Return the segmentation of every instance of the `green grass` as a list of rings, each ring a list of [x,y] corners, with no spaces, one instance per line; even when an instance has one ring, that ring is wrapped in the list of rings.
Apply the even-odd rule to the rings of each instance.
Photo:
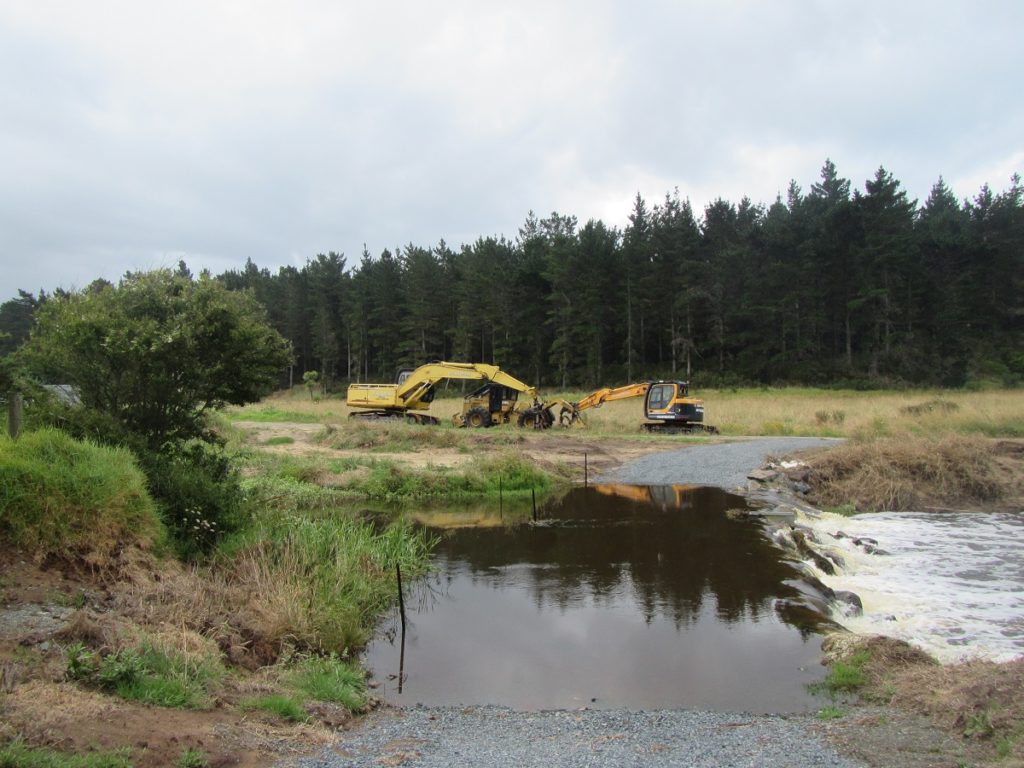
[[[285,445],[293,444],[295,441],[293,437],[287,436],[275,436],[264,441],[263,444],[268,446]]]
[[[71,559],[91,554],[92,563],[102,565],[106,557],[130,542],[150,544],[163,540],[165,534],[154,504],[147,491],[146,479],[130,451],[76,440],[56,429],[49,428],[23,434],[18,440],[0,436],[0,534],[16,547],[39,557],[51,556]]]
[[[822,707],[817,714],[818,719],[827,721],[828,720],[840,719],[846,716],[846,711],[835,707]]]
[[[388,501],[412,500],[463,499],[475,496],[495,496],[501,493],[510,495],[529,494],[533,489],[539,493],[551,490],[555,480],[527,459],[517,454],[501,454],[493,456],[485,456],[476,460],[463,469],[436,467],[423,471],[408,469],[392,463],[382,462],[373,466],[367,477],[353,484],[352,490],[372,499]]]
[[[280,409],[275,407],[249,407],[242,409],[232,409],[225,412],[226,417],[231,421],[278,422],[314,423],[321,421],[323,417],[333,415],[329,413],[322,414],[293,410]]]
[[[114,751],[77,754],[62,752],[46,748],[31,748],[19,740],[0,746],[0,768],[131,768],[130,750],[126,748]]]
[[[175,768],[207,768],[209,761],[208,757],[204,751],[200,749],[193,749],[189,748],[182,751],[175,762]]]
[[[77,644],[67,648],[69,678],[115,694],[123,699],[171,708],[204,709],[210,705],[209,687],[223,676],[223,670],[216,660],[200,656],[194,658],[144,642],[139,650],[129,648],[102,656]]]
[[[309,717],[300,701],[295,698],[279,694],[274,694],[244,701],[240,704],[242,708],[248,710],[256,710],[271,713],[291,722],[302,723],[308,721]]]
[[[303,694],[311,699],[339,704],[354,712],[363,711],[366,707],[365,684],[365,675],[361,669],[332,655],[328,657],[312,657],[301,662],[291,675],[291,681]]]
[[[820,688],[832,694],[855,692],[867,683],[867,677],[863,669],[864,665],[871,659],[869,651],[862,650],[855,653],[848,659],[844,661],[838,661],[831,667],[828,675],[824,681],[819,684]]]

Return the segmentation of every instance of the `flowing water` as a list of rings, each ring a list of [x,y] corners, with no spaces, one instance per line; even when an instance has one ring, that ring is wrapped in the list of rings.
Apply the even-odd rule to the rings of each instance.
[[[1024,655],[1024,515],[1008,513],[905,513],[868,513],[849,518],[826,514],[816,519],[801,520],[842,555],[845,567],[836,576],[820,575],[828,587],[856,592],[865,604],[863,616],[836,618],[854,632],[895,636],[922,648],[945,663],[974,657],[1003,662]],[[850,538],[869,538],[888,554],[868,554]],[[841,532],[847,536],[833,540],[832,535]]]
[[[407,626],[404,636],[397,616],[367,650],[366,660],[388,701],[398,704],[497,704],[526,709],[597,707],[688,708],[757,712],[806,711],[821,705],[805,687],[825,674],[819,663],[820,638],[814,619],[776,610],[778,598],[799,598],[789,581],[799,577],[767,540],[758,520],[729,515],[726,510],[746,507],[743,499],[714,488],[679,486],[602,486],[576,489],[540,509],[535,523],[529,509],[515,520],[495,509],[486,515],[424,514],[419,522],[441,540],[436,551],[437,576],[407,590]]]

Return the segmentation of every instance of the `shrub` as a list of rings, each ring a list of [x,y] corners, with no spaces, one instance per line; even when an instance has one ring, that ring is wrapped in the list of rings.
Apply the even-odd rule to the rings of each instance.
[[[0,531],[16,546],[39,557],[83,558],[92,565],[103,566],[121,547],[133,542],[148,546],[162,539],[163,530],[143,475],[129,451],[76,440],[56,429],[47,428],[24,434],[17,441],[0,436]]]
[[[182,444],[166,445],[161,452],[143,452],[141,460],[148,476],[150,491],[158,503],[165,522],[173,535],[181,556],[188,557],[210,551],[220,537],[235,530],[239,524],[243,495],[238,473],[221,447],[198,440],[193,440]]]

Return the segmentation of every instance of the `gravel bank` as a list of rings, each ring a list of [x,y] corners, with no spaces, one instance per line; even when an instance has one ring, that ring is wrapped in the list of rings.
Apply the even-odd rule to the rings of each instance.
[[[810,732],[808,719],[676,711],[576,711],[520,712],[494,707],[474,707],[465,709],[416,707],[404,710],[385,710],[369,716],[361,727],[343,735],[340,741],[317,757],[297,763],[304,768],[372,767],[401,765],[419,768],[446,768],[456,766],[581,768],[585,766],[691,766],[695,768],[759,767],[856,768],[861,765],[840,755]]]
[[[595,482],[626,483],[642,485],[691,484],[717,486],[729,490],[745,485],[748,472],[763,465],[769,455],[779,456],[803,450],[838,444],[838,439],[788,437],[762,438],[727,443],[707,444],[690,444],[683,448],[648,455],[623,466],[615,471],[596,479]]]
[[[400,765],[415,768],[447,768],[454,765],[500,768],[507,766],[540,766],[560,768],[591,766],[691,766],[695,768],[723,768],[744,766],[857,768],[866,765],[841,755],[818,736],[821,723],[812,716],[760,716],[687,711],[590,710],[525,712],[490,706],[461,708],[419,706],[402,710],[385,709],[372,713],[318,756],[290,764],[308,768],[332,768]],[[643,484],[692,483],[730,488],[745,485],[747,472],[762,465],[767,457],[827,445],[836,441],[808,438],[768,438],[730,443],[696,445],[643,457],[605,476],[598,481]]]

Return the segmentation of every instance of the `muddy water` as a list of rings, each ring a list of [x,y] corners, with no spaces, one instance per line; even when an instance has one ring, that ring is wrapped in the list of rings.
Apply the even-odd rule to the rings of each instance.
[[[603,486],[577,489],[540,510],[535,524],[529,510],[515,522],[494,513],[460,528],[458,514],[425,515],[420,522],[439,537],[436,578],[408,590],[405,640],[396,616],[367,651],[366,660],[388,701],[397,704],[498,704],[525,709],[597,707],[686,708],[759,712],[805,711],[821,705],[806,692],[806,684],[824,677],[819,662],[820,639],[813,626],[797,626],[775,610],[775,600],[796,595],[784,582],[797,576],[766,540],[757,520],[727,516],[726,509],[745,507],[742,499],[712,488]]]

